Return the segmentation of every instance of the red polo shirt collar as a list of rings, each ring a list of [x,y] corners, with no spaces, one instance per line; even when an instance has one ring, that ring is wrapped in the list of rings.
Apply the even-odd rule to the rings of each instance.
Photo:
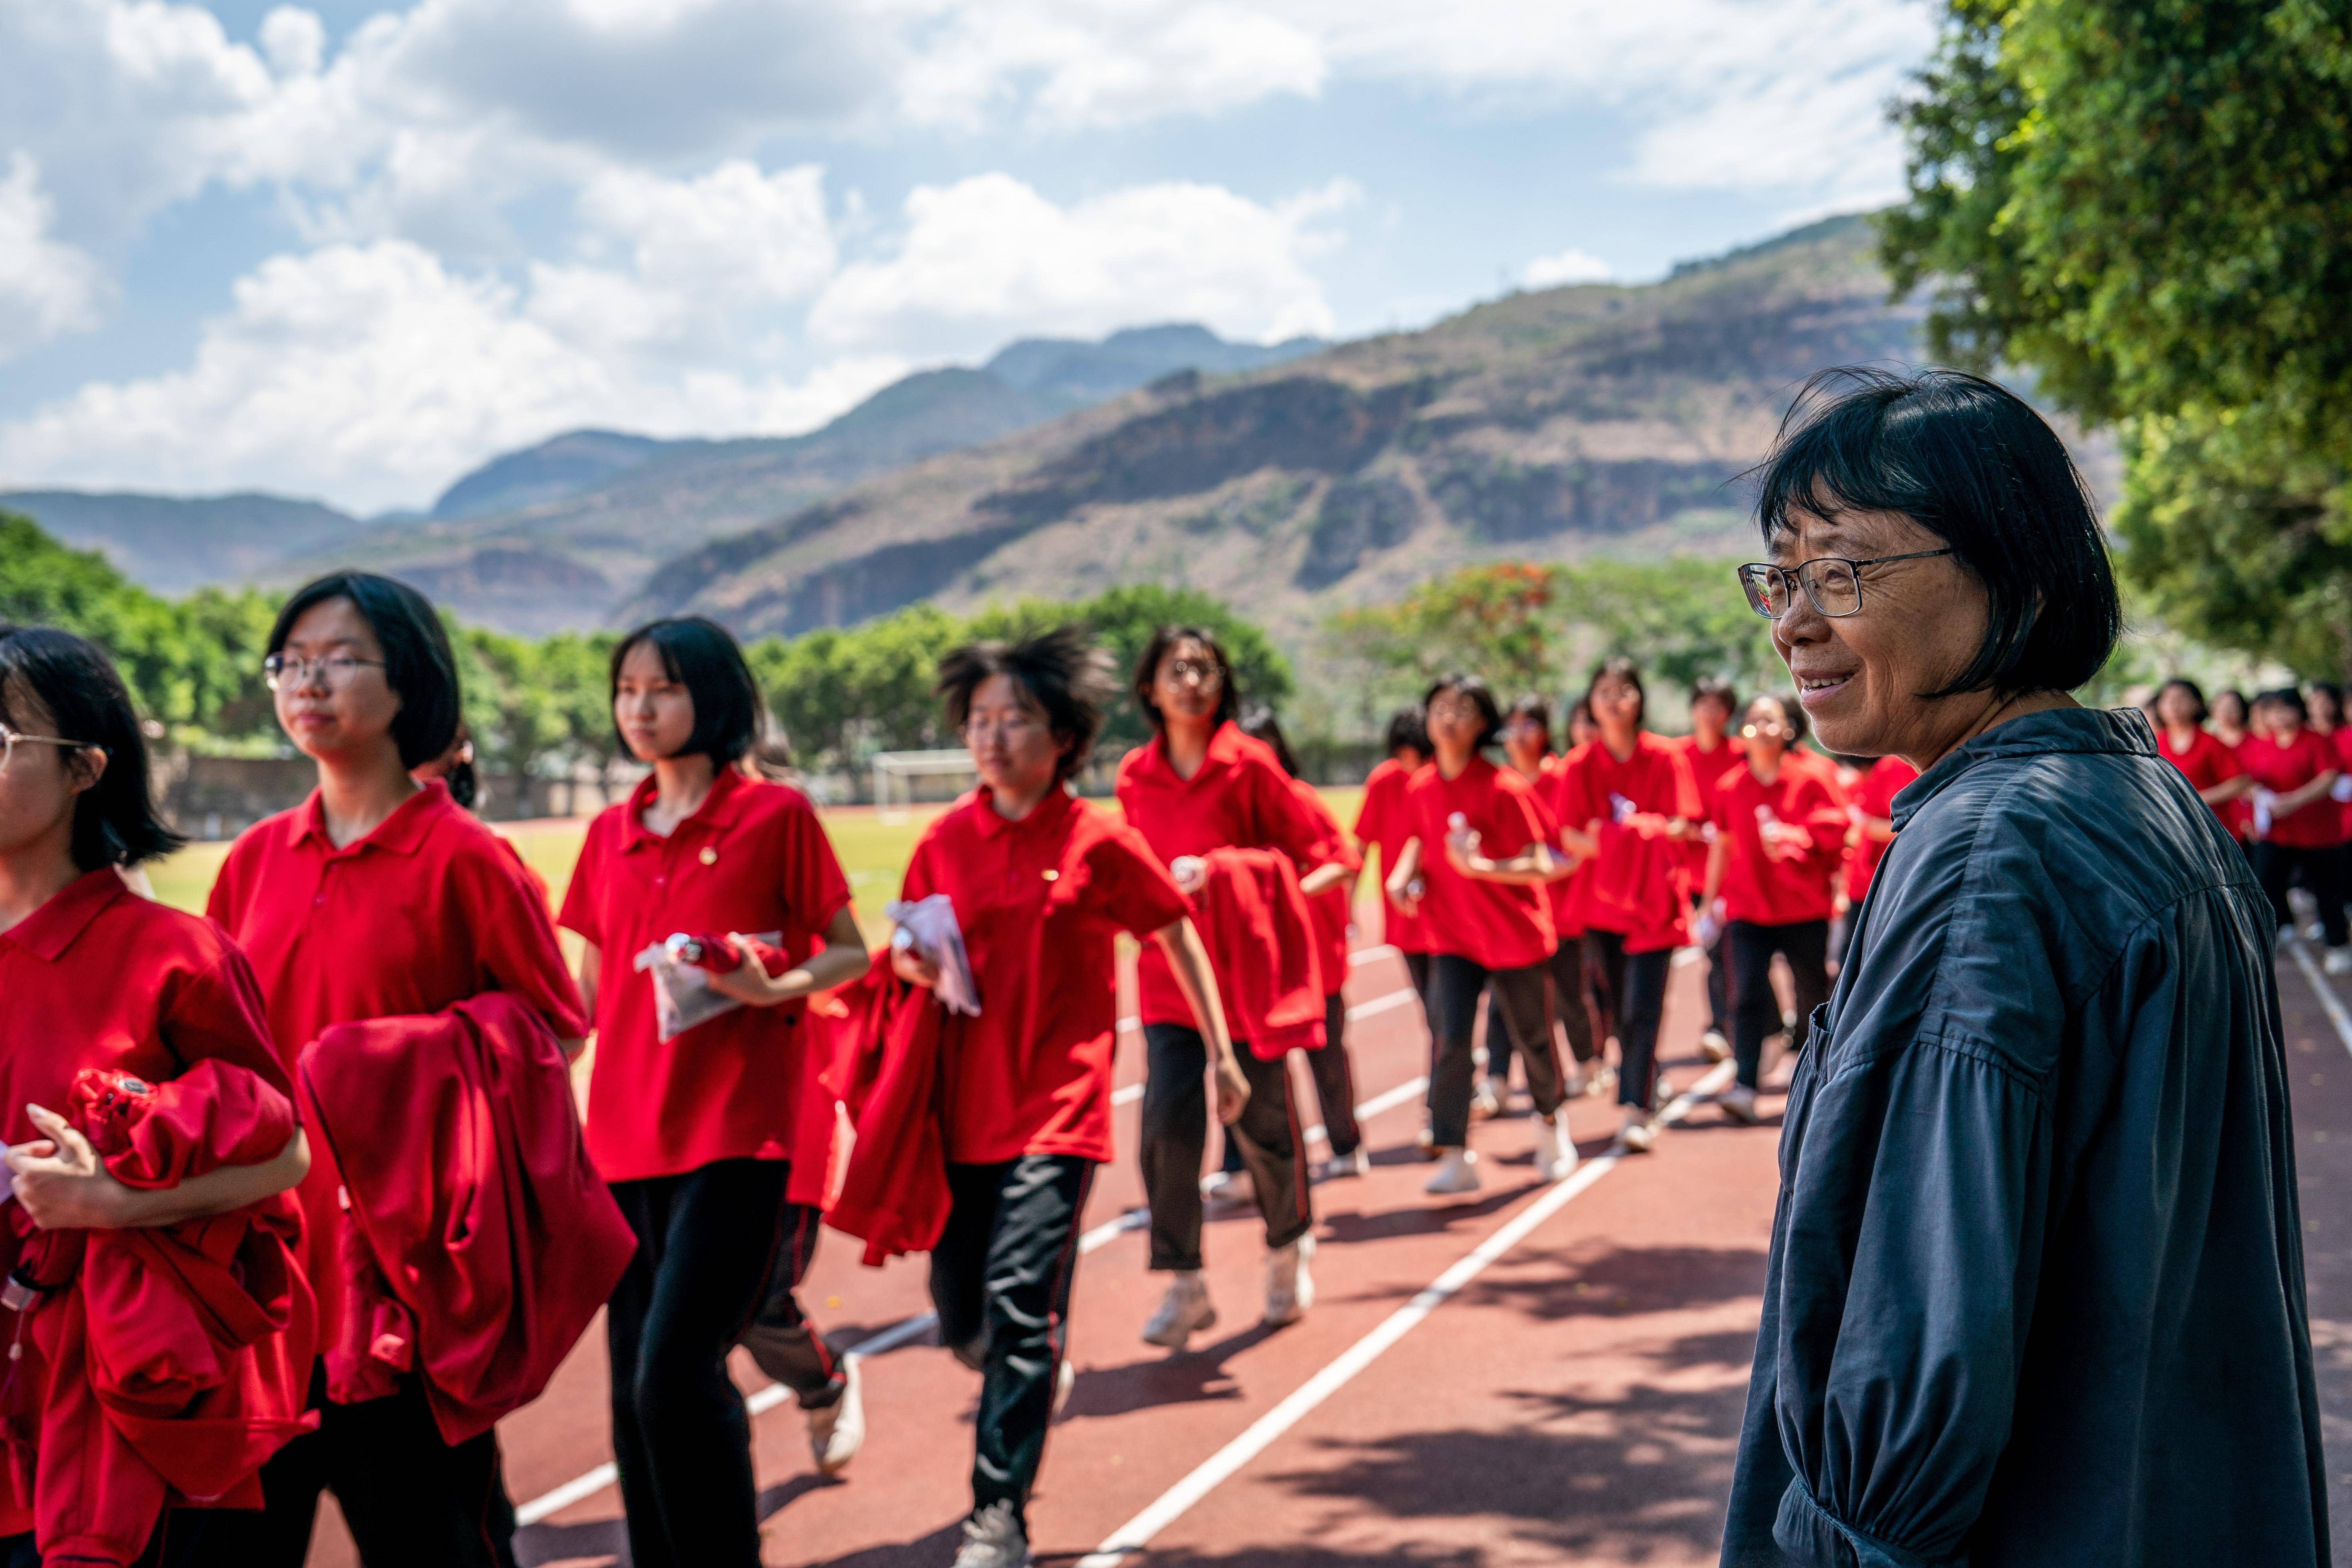
[[[1013,830],[1045,830],[1060,822],[1076,805],[1066,786],[1057,784],[1024,817],[1017,820],[1006,817],[993,808],[993,791],[983,784],[974,791],[974,809],[971,819],[974,829],[982,838],[993,838]]]
[[[648,844],[658,845],[677,837],[690,828],[719,830],[733,826],[741,809],[740,793],[748,781],[736,766],[729,764],[718,767],[706,799],[667,837],[653,833],[645,824],[642,814],[658,794],[658,775],[650,773],[630,793],[623,822],[621,849],[625,853]]]
[[[287,824],[288,846],[296,849],[313,837],[327,854],[354,853],[372,847],[404,856],[414,855],[442,815],[458,809],[443,781],[436,780],[425,784],[365,836],[338,851],[324,823],[322,795],[315,788],[302,807],[289,816]]]
[[[8,942],[48,963],[56,963],[96,917],[119,899],[129,895],[129,889],[112,867],[104,867],[79,877],[31,915],[0,936],[0,942]]]
[[[1239,760],[1247,739],[1235,723],[1227,720],[1213,731],[1208,742],[1203,763],[1189,780],[1179,775],[1167,756],[1165,731],[1155,734],[1145,749],[1144,765],[1157,770],[1181,787],[1201,786],[1210,776],[1213,767],[1228,767]]]

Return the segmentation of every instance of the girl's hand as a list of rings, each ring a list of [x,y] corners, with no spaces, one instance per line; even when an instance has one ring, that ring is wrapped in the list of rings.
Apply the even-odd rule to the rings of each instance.
[[[1215,1079],[1218,1119],[1222,1124],[1231,1126],[1243,1113],[1251,1096],[1250,1087],[1236,1060],[1228,1056],[1220,1060]]]
[[[121,1229],[135,1224],[136,1194],[105,1170],[86,1137],[58,1116],[37,1104],[26,1104],[27,1114],[45,1138],[8,1148],[1,1156],[12,1175],[13,1194],[37,1226],[44,1229]]]
[[[750,942],[740,933],[729,932],[730,938],[742,953],[742,961],[734,970],[711,973],[709,982],[712,989],[747,1005],[756,1006],[768,1005],[778,1000],[771,980]]]
[[[1171,864],[1170,872],[1180,891],[1189,898],[1198,893],[1206,883],[1206,868],[1204,860],[1200,856],[1178,856]]]
[[[935,989],[940,979],[940,972],[938,966],[913,948],[893,945],[891,955],[893,972],[905,983],[926,989]]]
[[[1444,842],[1449,861],[1459,870],[1470,872],[1476,868],[1480,860],[1479,850],[1482,840],[1478,831],[1465,827],[1449,832]]]
[[[1421,882],[1417,879],[1408,881],[1390,881],[1384,885],[1384,889],[1392,904],[1402,913],[1409,916],[1417,914],[1420,902]]]

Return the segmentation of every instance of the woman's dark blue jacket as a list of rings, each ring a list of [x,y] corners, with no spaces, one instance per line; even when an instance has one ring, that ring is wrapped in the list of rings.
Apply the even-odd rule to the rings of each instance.
[[[1729,1568],[1792,1564],[1900,1568],[2326,1567],[2325,1484],[2269,909],[2237,847],[2179,772],[2160,759],[2140,715],[2072,709],[2033,713],[1999,725],[1940,761],[1896,798],[1894,840],[1865,904],[1832,1000],[1814,1016],[1788,1102],[1763,1316],[1721,1560]]]

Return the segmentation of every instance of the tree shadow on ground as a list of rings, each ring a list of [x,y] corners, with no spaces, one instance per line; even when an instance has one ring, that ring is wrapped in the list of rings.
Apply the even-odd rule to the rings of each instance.
[[[540,1568],[545,1564],[587,1560],[610,1559],[609,1568],[632,1568],[624,1520],[613,1518],[566,1524],[541,1523],[519,1529],[515,1540],[518,1568]],[[810,1492],[845,1484],[838,1480],[804,1473],[761,1490],[756,1499],[756,1514],[762,1524]]]
[[[1628,1247],[1587,1237],[1549,1248],[1522,1252],[1512,1269],[1489,1271],[1465,1289],[1461,1300],[1473,1304],[1503,1304],[1524,1315],[1549,1321],[1591,1316],[1616,1316],[1696,1309],[1761,1295],[1767,1255],[1761,1247]],[[1738,1357],[1744,1367],[1749,1362],[1748,1349]],[[1542,1263],[1538,1272],[1527,1269],[1530,1260]]]
[[[1141,1359],[1109,1367],[1091,1367],[1079,1371],[1060,1421],[1115,1415],[1150,1407],[1237,1398],[1240,1392],[1227,1363],[1280,1331],[1260,1321],[1239,1332],[1185,1352]]]

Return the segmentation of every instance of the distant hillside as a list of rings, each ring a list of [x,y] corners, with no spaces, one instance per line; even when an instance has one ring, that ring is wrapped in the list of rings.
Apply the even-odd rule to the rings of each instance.
[[[1761,455],[1795,383],[1823,365],[1913,355],[1918,312],[1889,304],[1864,219],[1833,219],[1647,286],[1581,286],[1507,297],[1419,332],[1390,334],[1236,376],[1178,375],[1044,426],[867,480],[756,529],[688,551],[655,574],[624,615],[709,612],[746,631],[791,633],[866,618],[927,597],[952,609],[1020,596],[1079,597],[1125,581],[1193,585],[1226,597],[1295,640],[1334,605],[1385,599],[1444,567],[1478,559],[1727,548],[1742,526],[1743,500],[1729,485]]]
[[[268,574],[285,557],[334,547],[360,534],[366,526],[355,518],[320,503],[255,493],[194,498],[65,490],[0,491],[0,509],[32,517],[49,534],[80,549],[98,549],[131,579],[159,592],[176,594],[207,584],[240,582]]]

